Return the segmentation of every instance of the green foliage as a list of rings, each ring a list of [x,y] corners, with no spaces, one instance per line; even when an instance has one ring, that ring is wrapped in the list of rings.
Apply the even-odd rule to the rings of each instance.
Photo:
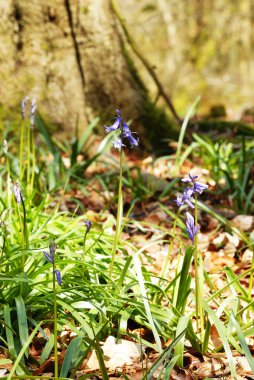
[[[252,172],[254,163],[254,145],[252,140],[249,140],[244,137],[240,140],[239,139],[234,142],[228,142],[221,140],[214,142],[209,137],[193,134],[194,139],[198,144],[196,151],[203,158],[205,166],[211,171],[212,176],[221,190],[221,192],[229,192],[234,203],[234,208],[241,213],[253,213],[254,185]]]
[[[51,136],[43,120],[37,117],[38,127],[45,143],[36,150],[36,176],[32,182],[33,151],[29,157],[24,143],[24,157],[31,159],[30,172],[27,177],[28,167],[26,160],[21,166],[18,159],[17,138],[10,127],[2,136],[8,139],[9,151],[2,151],[0,210],[0,301],[1,343],[13,365],[8,379],[14,378],[14,372],[20,379],[33,376],[27,366],[29,355],[29,346],[38,332],[45,335],[43,328],[48,326],[51,335],[45,338],[45,344],[38,367],[48,359],[56,346],[57,336],[65,324],[77,335],[68,345],[58,379],[73,378],[90,350],[95,350],[103,379],[109,379],[100,343],[111,334],[118,337],[127,336],[159,352],[159,356],[150,369],[144,371],[143,379],[150,379],[160,367],[160,375],[169,380],[174,365],[183,366],[183,357],[187,341],[199,352],[215,351],[210,336],[211,323],[215,325],[221,337],[222,345],[217,351],[225,350],[233,376],[237,377],[232,355],[232,347],[245,356],[253,369],[253,362],[245,339],[253,334],[251,287],[247,291],[239,280],[249,275],[251,284],[253,279],[253,267],[237,275],[229,268],[223,269],[226,280],[224,288],[215,291],[212,276],[205,273],[200,259],[196,264],[200,271],[199,278],[204,277],[207,287],[206,294],[198,294],[203,306],[204,335],[193,325],[196,287],[191,272],[195,247],[183,242],[177,229],[185,230],[185,225],[178,215],[161,204],[162,210],[176,220],[173,231],[168,231],[165,227],[139,223],[124,215],[124,198],[123,189],[128,188],[133,202],[146,200],[158,196],[156,187],[150,187],[144,182],[140,168],[123,168],[123,174],[120,178],[118,212],[115,240],[112,233],[116,222],[105,214],[99,215],[88,234],[83,220],[87,215],[78,216],[75,212],[61,211],[61,199],[53,190],[59,189],[67,179],[74,179],[84,188],[84,183],[80,177],[88,166],[102,155],[108,143],[109,137],[102,142],[95,156],[86,161],[87,148],[94,128],[99,120],[95,120],[80,138],[77,131],[72,143],[57,143]],[[253,143],[244,139],[239,147],[224,143],[214,143],[195,134],[195,148],[204,153],[204,160],[218,182],[224,180],[236,201],[242,201],[245,212],[251,209],[250,195],[253,191],[253,183],[250,175],[253,162]],[[142,262],[153,245],[168,243],[169,235],[170,247],[165,267],[160,276],[150,272]],[[157,231],[156,236],[139,250],[132,244],[131,237],[127,240],[121,236],[124,228],[132,228],[139,232]],[[55,276],[52,266],[41,252],[48,249],[51,239],[57,243],[57,253],[54,264],[62,273],[62,286],[55,286],[52,280]],[[228,229],[237,232],[246,245],[253,246],[248,237],[240,232],[225,219],[203,204],[197,203],[200,209],[213,215]],[[108,190],[116,175],[117,162],[113,159],[106,164],[110,170],[99,177],[101,185]],[[138,338],[132,331],[133,327],[144,327],[152,332],[153,339]],[[169,264],[175,240],[179,245],[176,268],[171,268]],[[17,185],[17,178],[20,178],[21,202],[13,194],[13,184]],[[171,192],[175,179],[161,193],[164,197]],[[69,157],[69,167],[64,163],[63,153]],[[164,342],[171,338],[171,344],[164,349]],[[50,153],[53,158],[51,162],[45,162]],[[210,305],[219,305],[216,313]],[[137,170],[138,178],[133,177],[133,170]],[[79,155],[84,155],[84,161],[78,161]],[[112,258],[112,245],[115,253]],[[26,186],[29,178],[30,187]]]

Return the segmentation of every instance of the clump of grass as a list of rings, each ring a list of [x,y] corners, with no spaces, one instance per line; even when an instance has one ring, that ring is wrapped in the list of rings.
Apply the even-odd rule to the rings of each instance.
[[[138,226],[129,216],[123,218],[123,163],[125,159],[123,149],[125,142],[129,142],[131,146],[138,146],[138,140],[118,111],[115,121],[106,131],[118,134],[113,144],[119,151],[118,197],[116,222],[110,217],[101,222],[94,220],[92,229],[87,216],[60,210],[60,198],[52,208],[52,198],[47,190],[47,185],[42,193],[34,172],[42,173],[45,168],[33,149],[33,139],[23,119],[19,152],[20,159],[26,158],[26,163],[19,163],[10,142],[2,153],[6,164],[1,180],[0,213],[0,245],[1,249],[0,264],[1,275],[0,294],[1,341],[13,366],[8,378],[28,378],[32,376],[26,365],[29,354],[29,346],[39,331],[44,336],[46,343],[38,367],[54,353],[54,379],[73,378],[90,350],[95,349],[103,378],[107,380],[108,376],[99,342],[111,334],[118,337],[127,336],[160,353],[158,358],[150,369],[144,372],[144,379],[151,378],[157,369],[161,368],[160,375],[169,378],[174,365],[183,366],[183,359],[187,340],[196,351],[204,353],[225,350],[233,377],[237,376],[232,354],[232,347],[245,356],[253,369],[250,352],[245,339],[253,334],[252,321],[253,304],[250,292],[242,286],[241,279],[253,274],[253,267],[237,275],[229,268],[224,268],[225,286],[219,290],[214,286],[212,274],[206,273],[203,267],[201,253],[198,249],[198,208],[210,213],[211,211],[196,198],[207,186],[196,181],[196,177],[190,176],[184,180],[188,185],[183,194],[177,198],[178,209],[170,236],[169,249],[160,275],[151,274],[142,263],[145,250],[155,244],[165,244],[168,231],[164,228],[150,224],[148,229],[160,232],[139,251],[131,241],[123,240],[121,232],[125,224]],[[86,137],[76,141],[76,147],[72,157],[72,172],[63,166],[67,178],[78,172],[76,153],[80,152]],[[76,336],[67,347],[62,347],[58,335],[65,324]],[[130,326],[145,327],[153,332],[153,339],[138,338],[130,331]],[[222,342],[221,347],[214,347],[210,338],[210,328],[214,323]],[[179,245],[176,268],[170,268],[174,241]],[[191,244],[178,235],[178,229],[187,230]],[[66,348],[63,364],[58,368],[58,352]],[[181,219],[181,212],[187,206],[194,210],[186,214],[186,225]],[[215,216],[230,229],[230,222],[215,214]],[[50,337],[45,336],[44,327],[50,328]],[[218,305],[217,311],[212,310],[211,303]],[[163,344],[170,338],[172,343],[167,347]],[[164,205],[163,209],[172,216],[172,212]],[[244,236],[245,244],[251,244],[248,237]],[[26,144],[26,135],[31,139],[31,144]],[[107,232],[115,227],[115,234]],[[127,247],[133,253],[127,255]],[[194,276],[191,268],[194,260]],[[40,197],[40,202],[36,202],[36,196]],[[36,120],[33,127],[36,131]],[[102,146],[99,155],[104,151]]]

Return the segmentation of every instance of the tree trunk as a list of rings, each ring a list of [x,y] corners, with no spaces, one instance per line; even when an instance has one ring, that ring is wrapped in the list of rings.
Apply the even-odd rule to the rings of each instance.
[[[17,107],[21,99],[26,95],[37,96],[39,109],[45,115],[49,115],[52,121],[68,130],[73,130],[78,118],[82,128],[97,114],[110,118],[116,109],[121,109],[126,117],[145,121],[150,129],[149,124],[150,117],[153,113],[150,108],[149,97],[123,47],[110,6],[110,0],[46,0],[10,0],[0,2],[1,17],[0,22],[0,78],[1,82],[0,93],[0,102],[5,106]]]

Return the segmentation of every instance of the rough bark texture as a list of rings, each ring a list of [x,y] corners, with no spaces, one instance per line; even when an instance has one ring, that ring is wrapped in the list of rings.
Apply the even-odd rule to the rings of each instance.
[[[140,89],[122,52],[122,48],[110,7],[109,0],[5,0],[0,0],[0,104],[15,107],[25,95],[37,96],[40,110],[45,114],[49,114],[54,122],[66,128],[73,129],[79,116],[80,125],[84,125],[94,116],[100,114],[112,114],[115,108],[124,109],[124,114],[136,119],[145,101],[144,89]]]

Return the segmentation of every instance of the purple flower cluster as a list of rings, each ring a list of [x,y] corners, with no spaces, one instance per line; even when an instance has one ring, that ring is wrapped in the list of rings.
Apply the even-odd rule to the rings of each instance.
[[[194,242],[194,238],[196,234],[198,231],[199,227],[197,226],[195,226],[195,222],[193,217],[188,211],[186,214],[186,225],[188,234],[191,241]]]
[[[180,207],[184,204],[187,204],[190,208],[194,209],[194,206],[192,202],[194,194],[199,193],[197,194],[202,194],[202,192],[208,188],[208,185],[206,185],[196,181],[198,177],[198,176],[189,174],[189,178],[184,178],[183,177],[182,182],[187,183],[193,185],[191,186],[187,186],[184,192],[181,196],[177,196],[176,203],[178,207]],[[199,227],[195,225],[195,222],[193,217],[188,211],[186,214],[186,225],[188,234],[191,241],[194,242],[194,238],[198,231]]]
[[[48,262],[54,265],[55,261],[55,254],[57,246],[55,242],[53,240],[50,242],[49,249],[49,253],[45,251],[43,251],[43,253]],[[54,272],[55,272],[58,284],[61,286],[62,284],[61,274],[59,270],[55,270]]]
[[[120,151],[125,145],[123,143],[123,139],[126,139],[129,143],[132,149],[133,146],[138,146],[139,142],[139,139],[134,137],[132,134],[136,132],[131,132],[127,123],[122,119],[121,112],[118,110],[116,110],[117,115],[116,119],[112,125],[110,126],[105,126],[105,132],[108,133],[119,130],[118,131],[120,132],[116,141],[112,142],[114,148]]]
[[[182,206],[185,203],[193,209],[194,209],[194,206],[191,201],[193,200],[193,195],[196,193],[202,194],[203,191],[208,188],[208,185],[206,185],[196,181],[197,177],[199,176],[193,176],[189,174],[189,178],[183,178],[181,182],[190,183],[192,184],[191,188],[190,186],[186,187],[186,188],[182,196],[177,196],[176,202],[178,207]]]

